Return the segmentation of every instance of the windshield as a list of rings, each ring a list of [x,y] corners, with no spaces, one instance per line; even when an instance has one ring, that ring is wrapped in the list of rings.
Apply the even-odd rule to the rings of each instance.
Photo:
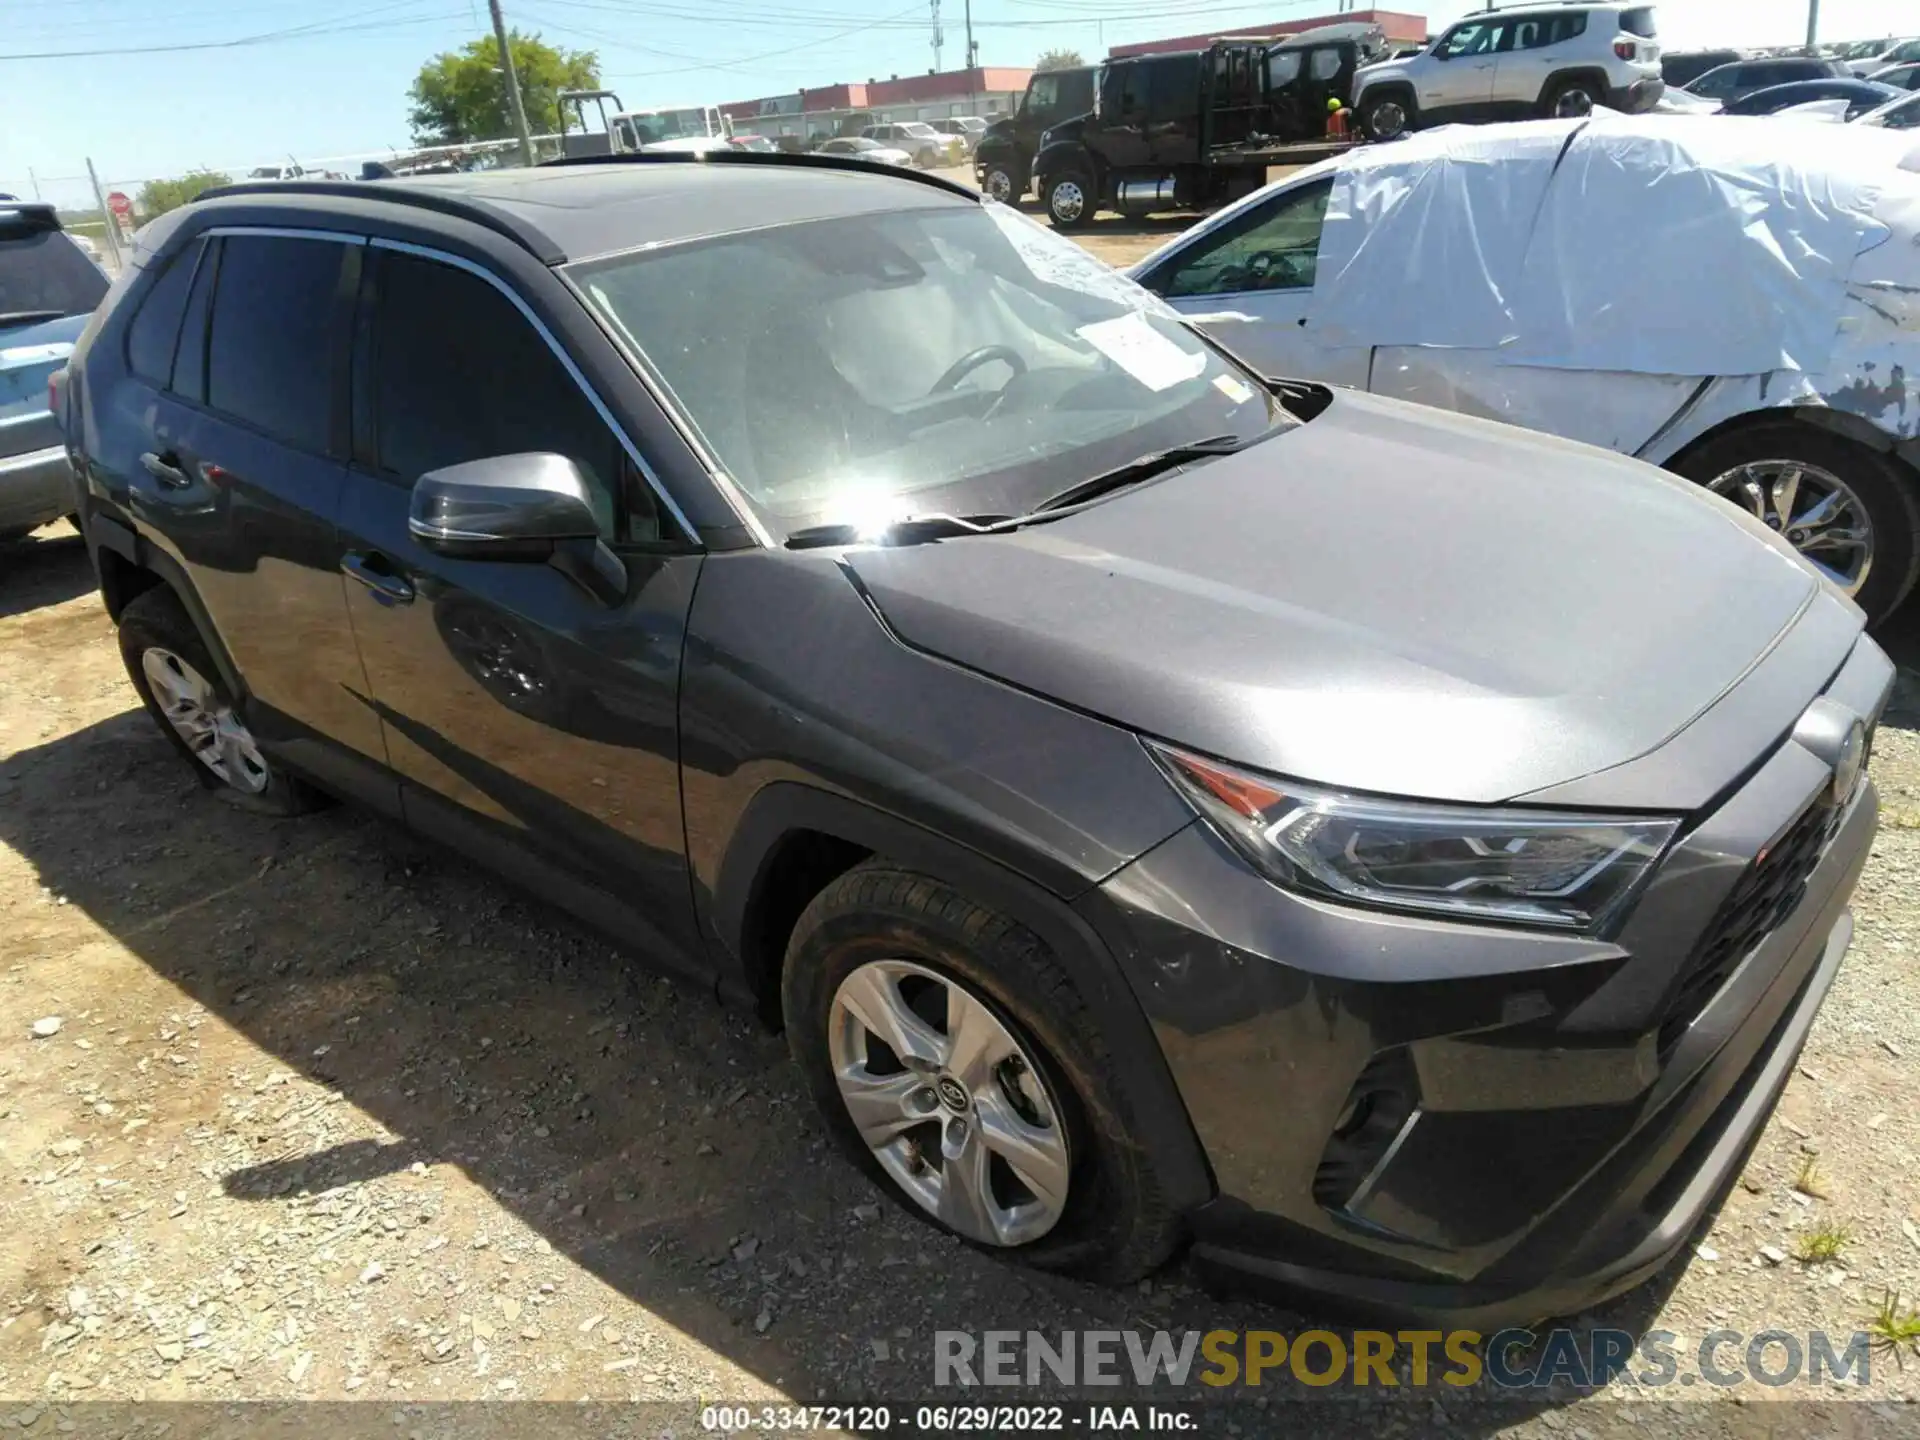
[[[719,132],[709,122],[709,110],[696,108],[635,112],[629,116],[642,144],[656,143],[664,140],[709,136]]]
[[[106,293],[109,283],[100,269],[61,231],[35,227],[24,232],[0,225],[0,325],[10,316],[43,315],[64,316],[91,313]]]
[[[571,271],[592,303],[643,357],[730,478],[782,530],[921,514],[1015,515],[1092,476],[1157,450],[1223,434],[1249,440],[1288,420],[1267,391],[1188,329],[1164,303],[1066,241],[1002,205],[935,206],[781,226],[580,264]]]
[[[898,128],[908,135],[923,138],[935,135],[936,133],[931,126],[922,122],[912,122],[903,124]]]

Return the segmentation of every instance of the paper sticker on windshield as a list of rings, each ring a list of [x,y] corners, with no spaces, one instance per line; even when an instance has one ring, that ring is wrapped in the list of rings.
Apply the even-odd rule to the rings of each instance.
[[[1207,359],[1205,352],[1189,353],[1152,327],[1143,315],[1136,312],[1115,319],[1079,326],[1077,333],[1148,389],[1158,392],[1198,376],[1206,367]]]
[[[1235,377],[1222,374],[1213,380],[1213,386],[1235,404],[1245,404],[1255,397],[1252,389]]]

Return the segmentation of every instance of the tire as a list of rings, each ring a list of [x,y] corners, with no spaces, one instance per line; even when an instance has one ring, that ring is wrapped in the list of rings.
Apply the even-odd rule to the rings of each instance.
[[[989,198],[1008,205],[1016,204],[1024,193],[1025,187],[1007,166],[1000,164],[991,164],[983,180],[983,193]]]
[[[1043,198],[1049,219],[1056,229],[1079,229],[1089,225],[1097,212],[1097,202],[1090,180],[1082,172],[1070,171],[1055,176],[1047,182]]]
[[[1033,934],[933,879],[873,859],[855,867],[823,890],[800,917],[787,951],[781,998],[790,1049],[837,1144],[908,1212],[978,1248],[1040,1269],[1113,1284],[1135,1281],[1168,1260],[1183,1236],[1183,1226],[1167,1206],[1146,1152],[1133,1133],[1115,1076],[1124,1058],[1108,1055],[1096,1023],[1061,967]],[[1028,1100],[1044,1122],[1044,1135],[1064,1148],[1065,1193],[1049,1226],[1032,1236],[982,1240],[934,1215],[934,1202],[908,1192],[908,1183],[946,1185],[947,1158],[920,1183],[895,1176],[911,1131],[875,1150],[856,1126],[836,1075],[835,1054],[850,1013],[836,1002],[846,981],[854,995],[862,977],[907,970],[890,994],[899,999],[915,984],[918,1003],[944,1018],[953,1012],[928,997],[957,986],[1018,1049],[1018,1057],[975,1086],[972,1110],[953,1110],[946,1070],[939,1071],[914,1098],[948,1097],[926,1107],[934,1147],[947,1139],[960,1116],[974,1114],[977,1134],[994,1133],[993,1115]],[[1008,1090],[1004,1067],[1012,1064],[1021,1094]],[[892,1060],[897,1074],[910,1088],[921,1083]],[[1045,1190],[1028,1192],[1046,1209]]]
[[[1585,112],[1574,111],[1569,113],[1587,113],[1605,106],[1606,95],[1604,87],[1589,77],[1576,77],[1550,86],[1543,98],[1540,112],[1543,117],[1552,118],[1560,115],[1562,106],[1571,96],[1580,95],[1586,98]]]
[[[130,680],[154,721],[203,786],[237,808],[263,814],[291,816],[323,806],[325,797],[260,751],[236,714],[233,700],[199,632],[174,592],[160,584],[136,596],[121,612],[118,643]],[[183,698],[196,684],[203,692],[199,714],[213,723],[204,729],[193,726],[206,739],[201,751],[190,745],[181,725],[169,718],[169,704],[180,714]],[[149,665],[157,672],[173,675],[181,687],[164,695],[158,692]]]
[[[0,544],[9,544],[24,539],[33,533],[37,527],[33,526],[0,529]]]
[[[1676,459],[1670,469],[1727,497],[1801,549],[1801,536],[1817,542],[1803,551],[1860,604],[1872,625],[1882,622],[1899,608],[1920,578],[1920,475],[1863,444],[1814,426],[1784,419],[1757,422],[1716,438]],[[1871,548],[1857,582],[1848,583],[1859,554],[1855,547],[1833,544],[1829,537],[1853,528],[1843,508],[1831,524],[1803,530],[1791,523],[1832,492],[1834,480],[1844,487],[1843,503],[1855,507],[1867,523]],[[1804,468],[1791,500],[1792,516],[1780,517],[1774,503],[1777,487],[1769,478],[1782,464]]]
[[[1364,97],[1361,104],[1359,119],[1361,127],[1370,140],[1381,142],[1399,139],[1417,128],[1413,100],[1402,92],[1393,91]]]

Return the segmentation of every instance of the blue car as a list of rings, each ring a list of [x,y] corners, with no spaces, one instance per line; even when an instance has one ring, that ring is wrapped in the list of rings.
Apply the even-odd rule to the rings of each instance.
[[[108,278],[61,227],[52,205],[0,200],[0,542],[12,541],[76,509],[69,465],[61,433],[47,402],[50,377],[64,367],[86,322],[108,289]]]

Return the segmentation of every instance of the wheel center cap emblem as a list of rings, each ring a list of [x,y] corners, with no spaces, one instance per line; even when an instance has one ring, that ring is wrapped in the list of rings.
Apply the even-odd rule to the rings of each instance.
[[[970,1096],[965,1086],[953,1076],[941,1076],[936,1082],[935,1087],[941,1101],[945,1107],[956,1113],[965,1111],[970,1103]]]

